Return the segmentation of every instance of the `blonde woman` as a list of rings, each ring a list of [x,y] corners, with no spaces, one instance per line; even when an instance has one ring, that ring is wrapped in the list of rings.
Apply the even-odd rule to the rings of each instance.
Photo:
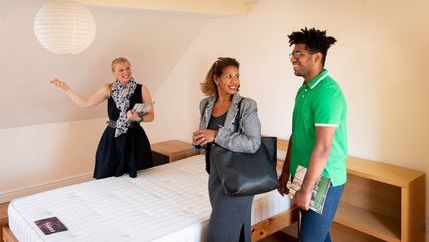
[[[139,123],[144,122],[150,122],[154,120],[154,111],[152,105],[146,113],[138,113],[132,109],[136,103],[152,103],[150,92],[146,86],[138,83],[134,80],[130,63],[126,58],[120,57],[113,60],[111,67],[115,81],[105,85],[94,94],[88,98],[83,98],[74,91],[64,82],[57,79],[51,80],[52,84],[61,89],[81,108],[86,108],[95,106],[107,100],[108,113],[109,119],[108,124],[101,138],[96,154],[96,159],[93,177],[99,179],[114,176],[119,176],[128,173],[130,177],[136,177],[138,170],[148,168],[153,166],[150,144],[145,132]]]

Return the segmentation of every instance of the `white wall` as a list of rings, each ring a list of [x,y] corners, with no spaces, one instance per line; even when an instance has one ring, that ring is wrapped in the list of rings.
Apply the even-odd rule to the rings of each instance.
[[[178,63],[157,93],[159,116],[155,125],[168,133],[156,132],[163,139],[170,137],[178,137],[184,140],[190,140],[191,132],[198,126],[198,103],[202,96],[198,89],[198,83],[202,81],[212,62],[219,56],[235,56],[241,63],[241,94],[257,99],[263,133],[288,138],[291,131],[291,118],[294,96],[302,80],[294,76],[288,57],[289,49],[287,34],[306,26],[325,29],[339,40],[328,53],[326,66],[343,89],[348,103],[348,122],[350,155],[362,157],[423,171],[429,173],[429,154],[426,150],[429,145],[429,127],[426,122],[429,118],[429,98],[426,94],[429,84],[426,72],[429,37],[429,17],[424,10],[429,8],[429,2],[421,1],[342,1],[338,0],[322,1],[302,1],[262,0],[247,17],[221,18],[210,20],[193,41],[187,52]],[[428,202],[429,184],[427,184],[426,197]],[[429,209],[425,215],[429,221]]]
[[[91,179],[97,145],[102,132],[105,126],[105,119],[98,119],[96,120],[90,120],[60,123],[55,123],[25,126],[16,128],[0,129],[0,203],[4,202],[21,195],[26,195],[52,187]]]

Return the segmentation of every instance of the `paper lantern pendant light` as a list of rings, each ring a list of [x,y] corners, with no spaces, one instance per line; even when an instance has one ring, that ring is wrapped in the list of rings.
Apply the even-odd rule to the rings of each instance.
[[[84,5],[72,0],[54,0],[43,6],[37,13],[34,19],[34,29],[36,37],[42,46],[55,54],[77,54],[84,50],[91,44],[94,39],[96,31],[96,24],[92,14]]]

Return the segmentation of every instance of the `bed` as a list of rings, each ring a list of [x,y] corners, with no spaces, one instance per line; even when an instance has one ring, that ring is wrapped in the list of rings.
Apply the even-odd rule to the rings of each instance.
[[[204,241],[206,227],[210,212],[210,206],[207,191],[207,181],[208,177],[204,171],[204,155],[197,155],[185,159],[139,172],[137,179],[133,179],[126,176],[108,178],[69,186],[13,200],[8,206],[9,229],[5,228],[3,236],[5,241],[52,242],[51,241],[142,241],[169,242],[193,242]],[[297,220],[298,216],[296,209],[291,207],[290,200],[286,197],[280,196],[276,190],[268,193],[255,196],[252,214],[252,237],[255,242],[288,225]],[[45,236],[33,221],[56,216],[69,230]]]

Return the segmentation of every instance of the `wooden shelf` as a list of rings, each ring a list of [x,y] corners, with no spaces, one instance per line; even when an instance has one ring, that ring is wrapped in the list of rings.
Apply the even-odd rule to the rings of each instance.
[[[348,173],[354,175],[373,180],[392,185],[400,187],[408,187],[410,184],[410,182],[421,177],[423,173],[419,171],[414,170],[379,162],[372,161],[360,158],[354,157],[349,157],[347,160]]]
[[[401,242],[425,242],[425,229],[426,200],[425,175],[423,172],[375,161],[350,156],[347,160],[347,181],[343,195],[334,220],[333,230],[331,227],[333,241],[338,242],[348,241],[349,242],[361,241],[372,242],[386,241]],[[279,172],[284,162],[277,162],[277,168]],[[287,148],[287,141],[282,140],[282,145]]]
[[[331,227],[330,231],[331,235],[331,238],[333,242],[345,242],[343,241],[352,242],[382,242],[384,241],[380,239],[361,232],[340,224],[334,222]]]
[[[387,164],[354,157],[350,157],[347,161],[348,171],[348,177],[344,192],[338,209],[334,221],[340,225],[349,229],[352,237],[353,229],[357,235],[371,236],[376,240],[395,242],[424,242],[424,231],[425,197],[425,174],[419,171],[409,169]]]
[[[386,241],[393,242],[401,242],[401,220],[396,219],[361,208],[344,203],[340,203],[340,204],[337,210],[337,215],[333,221],[337,223],[351,228],[381,239]]]

